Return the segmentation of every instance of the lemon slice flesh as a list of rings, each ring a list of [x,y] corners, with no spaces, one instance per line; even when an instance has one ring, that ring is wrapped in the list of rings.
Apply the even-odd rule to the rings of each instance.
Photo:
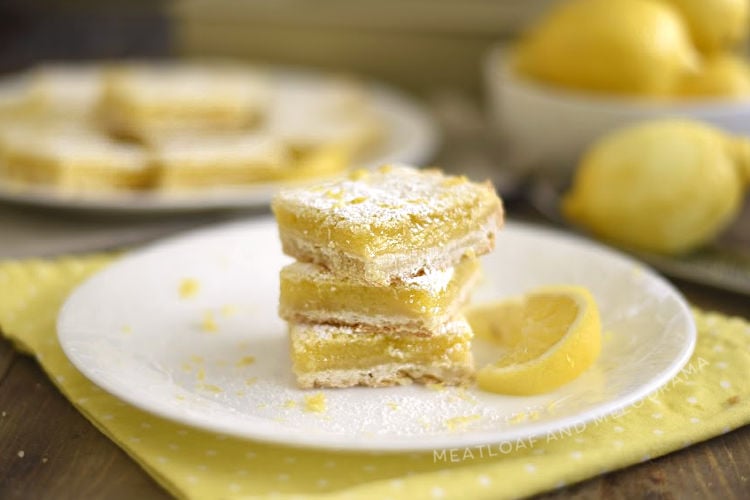
[[[535,290],[521,298],[482,305],[470,309],[465,313],[477,337],[493,341],[508,347],[508,351],[495,362],[482,368],[478,373],[477,379],[480,389],[490,392],[513,395],[533,395],[552,391],[576,378],[593,364],[601,350],[601,324],[597,304],[588,289],[577,286],[551,286]]]

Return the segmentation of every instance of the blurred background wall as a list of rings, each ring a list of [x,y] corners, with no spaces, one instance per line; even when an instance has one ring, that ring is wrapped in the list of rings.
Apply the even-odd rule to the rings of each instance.
[[[478,92],[480,85],[481,56],[494,41],[512,36],[555,0],[190,0],[179,2],[151,1],[72,1],[13,0],[0,2],[0,71],[17,70],[40,60],[122,57],[158,57],[172,54],[190,56],[234,56],[278,63],[312,65],[332,69],[353,71],[401,85],[416,91],[437,85]]]
[[[417,90],[437,86],[454,87],[477,92],[480,86],[482,56],[493,42],[517,34],[527,23],[551,4],[554,0],[271,0],[236,1],[227,0],[190,0],[169,5],[174,19],[176,47],[179,53],[191,55],[228,55],[293,64],[310,64],[332,69],[348,69]]]
[[[169,55],[173,50],[173,32],[168,16],[168,2],[155,0],[151,1],[139,0],[93,1],[2,0],[0,4],[0,71],[7,72],[22,69],[42,60],[74,60],[128,57],[159,57]]]

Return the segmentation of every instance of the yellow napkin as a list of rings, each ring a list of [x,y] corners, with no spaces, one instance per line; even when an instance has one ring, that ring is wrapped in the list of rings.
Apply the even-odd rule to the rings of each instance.
[[[433,497],[496,498],[525,496],[573,483],[608,471],[653,458],[750,423],[750,325],[741,319],[695,311],[700,334],[695,354],[681,374],[652,396],[608,418],[535,439],[478,448],[447,450],[417,454],[394,454],[336,453],[262,444],[209,433],[166,421],[129,406],[91,384],[66,359],[58,343],[54,328],[57,311],[67,294],[85,278],[115,258],[104,255],[48,261],[7,262],[0,264],[0,329],[21,350],[35,356],[57,386],[84,415],[174,495],[184,498],[237,498],[296,494],[344,496],[348,498],[396,498]]]

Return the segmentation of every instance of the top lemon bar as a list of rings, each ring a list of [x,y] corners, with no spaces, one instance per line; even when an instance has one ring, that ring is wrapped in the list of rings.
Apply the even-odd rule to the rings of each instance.
[[[385,166],[373,171],[359,170],[342,179],[333,180],[308,187],[283,190],[274,197],[272,208],[277,219],[284,253],[301,261],[319,263],[340,276],[355,277],[374,284],[384,284],[414,276],[424,271],[445,269],[458,263],[463,256],[478,256],[493,250],[496,233],[503,224],[503,207],[490,182],[474,183],[463,177],[447,176],[438,170],[419,170],[406,166]]]

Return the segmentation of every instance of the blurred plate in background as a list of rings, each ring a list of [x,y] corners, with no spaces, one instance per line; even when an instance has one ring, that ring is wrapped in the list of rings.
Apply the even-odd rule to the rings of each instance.
[[[68,193],[45,187],[9,184],[0,182],[0,200],[46,207],[116,212],[190,212],[219,209],[234,209],[260,207],[268,205],[274,192],[285,185],[281,183],[266,183],[249,186],[176,192],[150,192]],[[427,163],[432,157],[437,149],[439,138],[437,127],[427,111],[418,103],[395,89],[382,84],[372,83],[368,85],[374,108],[382,122],[386,135],[381,145],[374,151],[353,166],[369,168],[392,162],[399,162],[419,165]],[[307,85],[311,87],[319,86],[328,75],[311,71],[284,69],[271,69],[276,85],[282,89],[286,86],[298,89]],[[8,80],[8,84],[18,85],[15,80]]]

